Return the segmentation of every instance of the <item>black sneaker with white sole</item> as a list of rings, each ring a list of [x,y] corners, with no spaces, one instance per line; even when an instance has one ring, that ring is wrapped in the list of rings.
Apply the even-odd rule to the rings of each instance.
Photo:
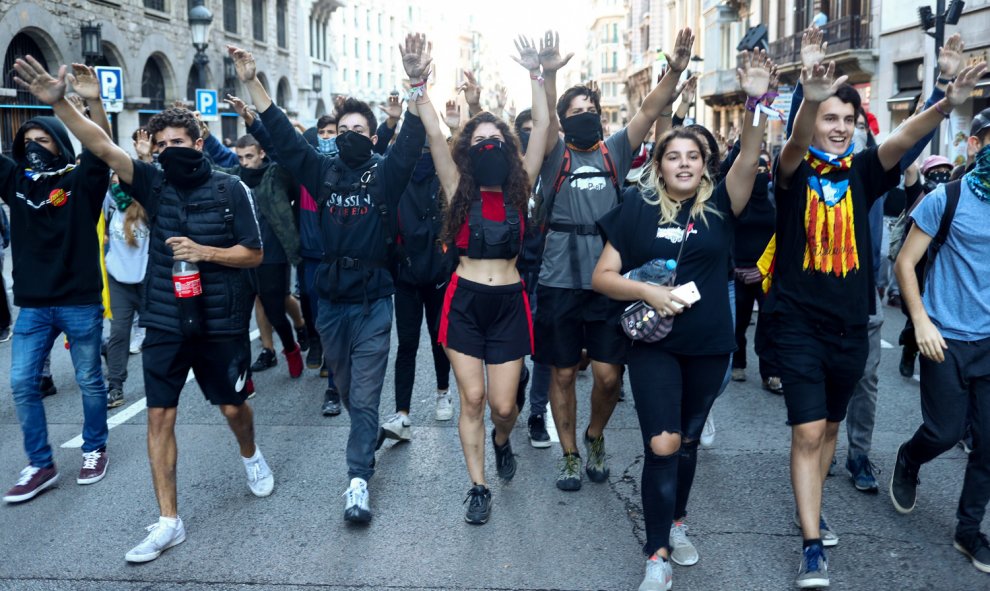
[[[917,487],[920,482],[918,475],[918,467],[909,464],[904,453],[905,442],[898,450],[894,467],[892,471],[889,491],[891,499],[896,510],[902,514],[910,513],[915,507],[917,496]]]
[[[972,565],[983,573],[990,573],[990,544],[986,535],[978,533],[974,535],[964,536],[956,535],[953,542],[953,546],[971,560]]]
[[[551,445],[550,437],[546,427],[545,415],[532,415],[528,420],[529,437],[532,447],[537,448],[549,448]]]
[[[250,368],[252,372],[261,372],[276,366],[277,364],[277,358],[274,350],[263,348],[259,355]]]
[[[516,471],[516,462],[515,457],[512,451],[511,442],[507,439],[503,445],[498,445],[495,441],[496,432],[493,428],[491,435],[493,445],[495,453],[497,472],[500,478],[507,481],[512,479]]]

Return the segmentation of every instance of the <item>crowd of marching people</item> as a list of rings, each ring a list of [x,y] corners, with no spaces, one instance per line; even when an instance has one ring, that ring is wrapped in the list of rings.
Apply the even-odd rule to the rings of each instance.
[[[547,405],[561,446],[554,486],[565,492],[610,480],[605,430],[628,381],[641,432],[645,572],[640,591],[671,589],[674,563],[685,568],[701,560],[686,523],[700,444],[714,435],[711,409],[729,382],[747,380],[747,331],[756,305],[755,349],[763,388],[784,398],[791,433],[790,474],[802,550],[796,587],[828,587],[826,548],[838,545],[840,533],[821,511],[824,479],[835,469],[838,426],[845,420],[849,442],[844,466],[857,490],[876,493],[881,487],[870,454],[875,418],[884,290],[897,295],[909,321],[902,334],[901,373],[911,376],[919,363],[922,421],[889,468],[888,493],[898,513],[914,510],[923,466],[966,438],[969,452],[953,544],[977,569],[990,573],[990,544],[980,528],[990,494],[990,235],[990,108],[972,119],[968,164],[954,169],[944,157],[920,158],[940,123],[967,100],[987,65],[965,64],[958,34],[941,47],[932,97],[881,142],[857,93],[826,59],[824,34],[812,26],[801,39],[802,66],[780,154],[767,154],[764,141],[778,87],[777,67],[762,49],[739,55],[738,84],[748,101],[739,134],[728,143],[684,117],[698,80],[684,77],[696,38],[690,29],[680,31],[666,56],[668,67],[623,128],[607,133],[594,83],[557,89],[557,74],[571,59],[551,30],[536,41],[519,36],[513,57],[529,78],[532,106],[510,119],[481,109],[479,84],[469,72],[462,87],[470,111],[463,118],[455,102],[435,106],[429,92],[433,48],[423,34],[409,35],[399,47],[409,95],[390,99],[382,122],[368,103],[345,97],[309,130],[291,121],[259,82],[250,52],[228,45],[228,53],[249,96],[226,98],[249,132],[227,146],[183,105],[165,109],[132,134],[133,153],[114,143],[92,68],[76,63],[48,73],[29,55],[15,61],[16,82],[54,110],[19,127],[9,157],[0,157],[2,246],[11,245],[15,319],[0,284],[0,343],[12,338],[10,383],[28,462],[3,501],[25,503],[58,482],[42,399],[57,391],[46,369],[53,343],[63,333],[83,401],[82,461],[76,483],[97,484],[109,470],[107,410],[126,404],[128,355],[140,351],[148,416],[148,457],[160,515],[145,538],[125,555],[128,562],[149,562],[187,537],[177,504],[177,406],[189,371],[234,434],[252,494],[272,495],[276,473],[263,456],[254,427],[252,374],[284,366],[291,380],[311,369],[327,380],[320,414],[349,414],[344,520],[368,524],[376,451],[386,439],[409,440],[417,351],[425,317],[436,383],[430,412],[439,422],[456,419],[467,472],[466,522],[479,525],[491,519],[493,503],[484,457],[490,438],[498,479],[510,481],[519,467],[511,445],[515,426],[524,411],[531,446],[549,448]],[[588,423],[579,432],[576,376],[588,365],[593,379]],[[903,210],[891,212],[890,246],[883,249],[883,197],[900,185],[907,197]],[[395,413],[380,408],[395,318]],[[249,328],[253,313],[260,333],[261,353],[252,361]],[[85,148],[76,155],[70,134]]]

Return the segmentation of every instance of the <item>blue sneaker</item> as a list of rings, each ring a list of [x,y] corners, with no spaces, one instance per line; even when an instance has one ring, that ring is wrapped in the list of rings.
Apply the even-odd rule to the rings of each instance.
[[[801,562],[796,582],[796,586],[801,589],[814,588],[827,588],[830,583],[827,571],[827,559],[822,546],[818,544],[813,544],[803,550]]]
[[[878,493],[878,485],[875,474],[880,472],[879,468],[873,465],[867,456],[861,456],[857,458],[848,457],[846,463],[846,469],[850,476],[856,489],[860,491],[874,494]]]

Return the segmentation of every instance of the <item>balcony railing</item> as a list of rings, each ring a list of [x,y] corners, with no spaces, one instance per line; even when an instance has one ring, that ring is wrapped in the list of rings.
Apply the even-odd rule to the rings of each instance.
[[[872,46],[868,20],[864,20],[860,15],[851,15],[829,22],[822,28],[824,35],[824,40],[828,42],[827,51],[827,57],[840,52],[859,49],[868,49]],[[782,65],[800,62],[800,55],[802,32],[770,43],[770,54],[775,63]]]

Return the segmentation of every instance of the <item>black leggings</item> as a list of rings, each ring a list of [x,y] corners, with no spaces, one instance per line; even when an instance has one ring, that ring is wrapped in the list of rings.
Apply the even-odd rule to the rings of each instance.
[[[740,368],[744,370],[747,366],[747,343],[746,332],[751,321],[754,303],[759,303],[761,310],[764,302],[764,294],[760,283],[751,284],[747,285],[735,279],[736,301],[735,334],[737,349],[732,358],[732,369]],[[759,357],[759,371],[762,379],[780,375],[768,360]]]
[[[438,342],[439,320],[447,285],[445,282],[438,290],[434,284],[415,285],[402,281],[397,281],[395,287],[395,314],[398,345],[395,362],[395,389],[396,411],[409,412],[415,375],[416,361],[424,310],[432,348],[432,352],[438,390],[447,390],[449,386],[450,363],[442,347]]]
[[[629,379],[639,419],[645,454],[641,487],[642,499],[647,538],[643,550],[649,556],[661,548],[669,548],[669,530],[673,519],[687,516],[687,505],[696,470],[698,442],[706,419],[721,387],[729,354],[698,356],[673,354],[662,350],[659,346],[636,343],[628,352]],[[653,453],[650,444],[652,438],[663,433],[680,434],[682,441],[678,451],[665,457]]]
[[[266,316],[274,331],[278,334],[283,346],[286,351],[295,351],[296,343],[292,325],[289,320],[285,306],[285,299],[289,292],[290,266],[286,263],[275,263],[273,264],[263,264],[255,269],[257,281],[257,292]]]
[[[309,292],[303,284],[303,278],[305,277],[304,262],[300,262],[297,266],[297,284],[299,288],[299,300],[301,311],[304,321],[310,340],[319,343],[318,332],[317,334],[315,319],[313,312],[314,305],[310,300]]]

